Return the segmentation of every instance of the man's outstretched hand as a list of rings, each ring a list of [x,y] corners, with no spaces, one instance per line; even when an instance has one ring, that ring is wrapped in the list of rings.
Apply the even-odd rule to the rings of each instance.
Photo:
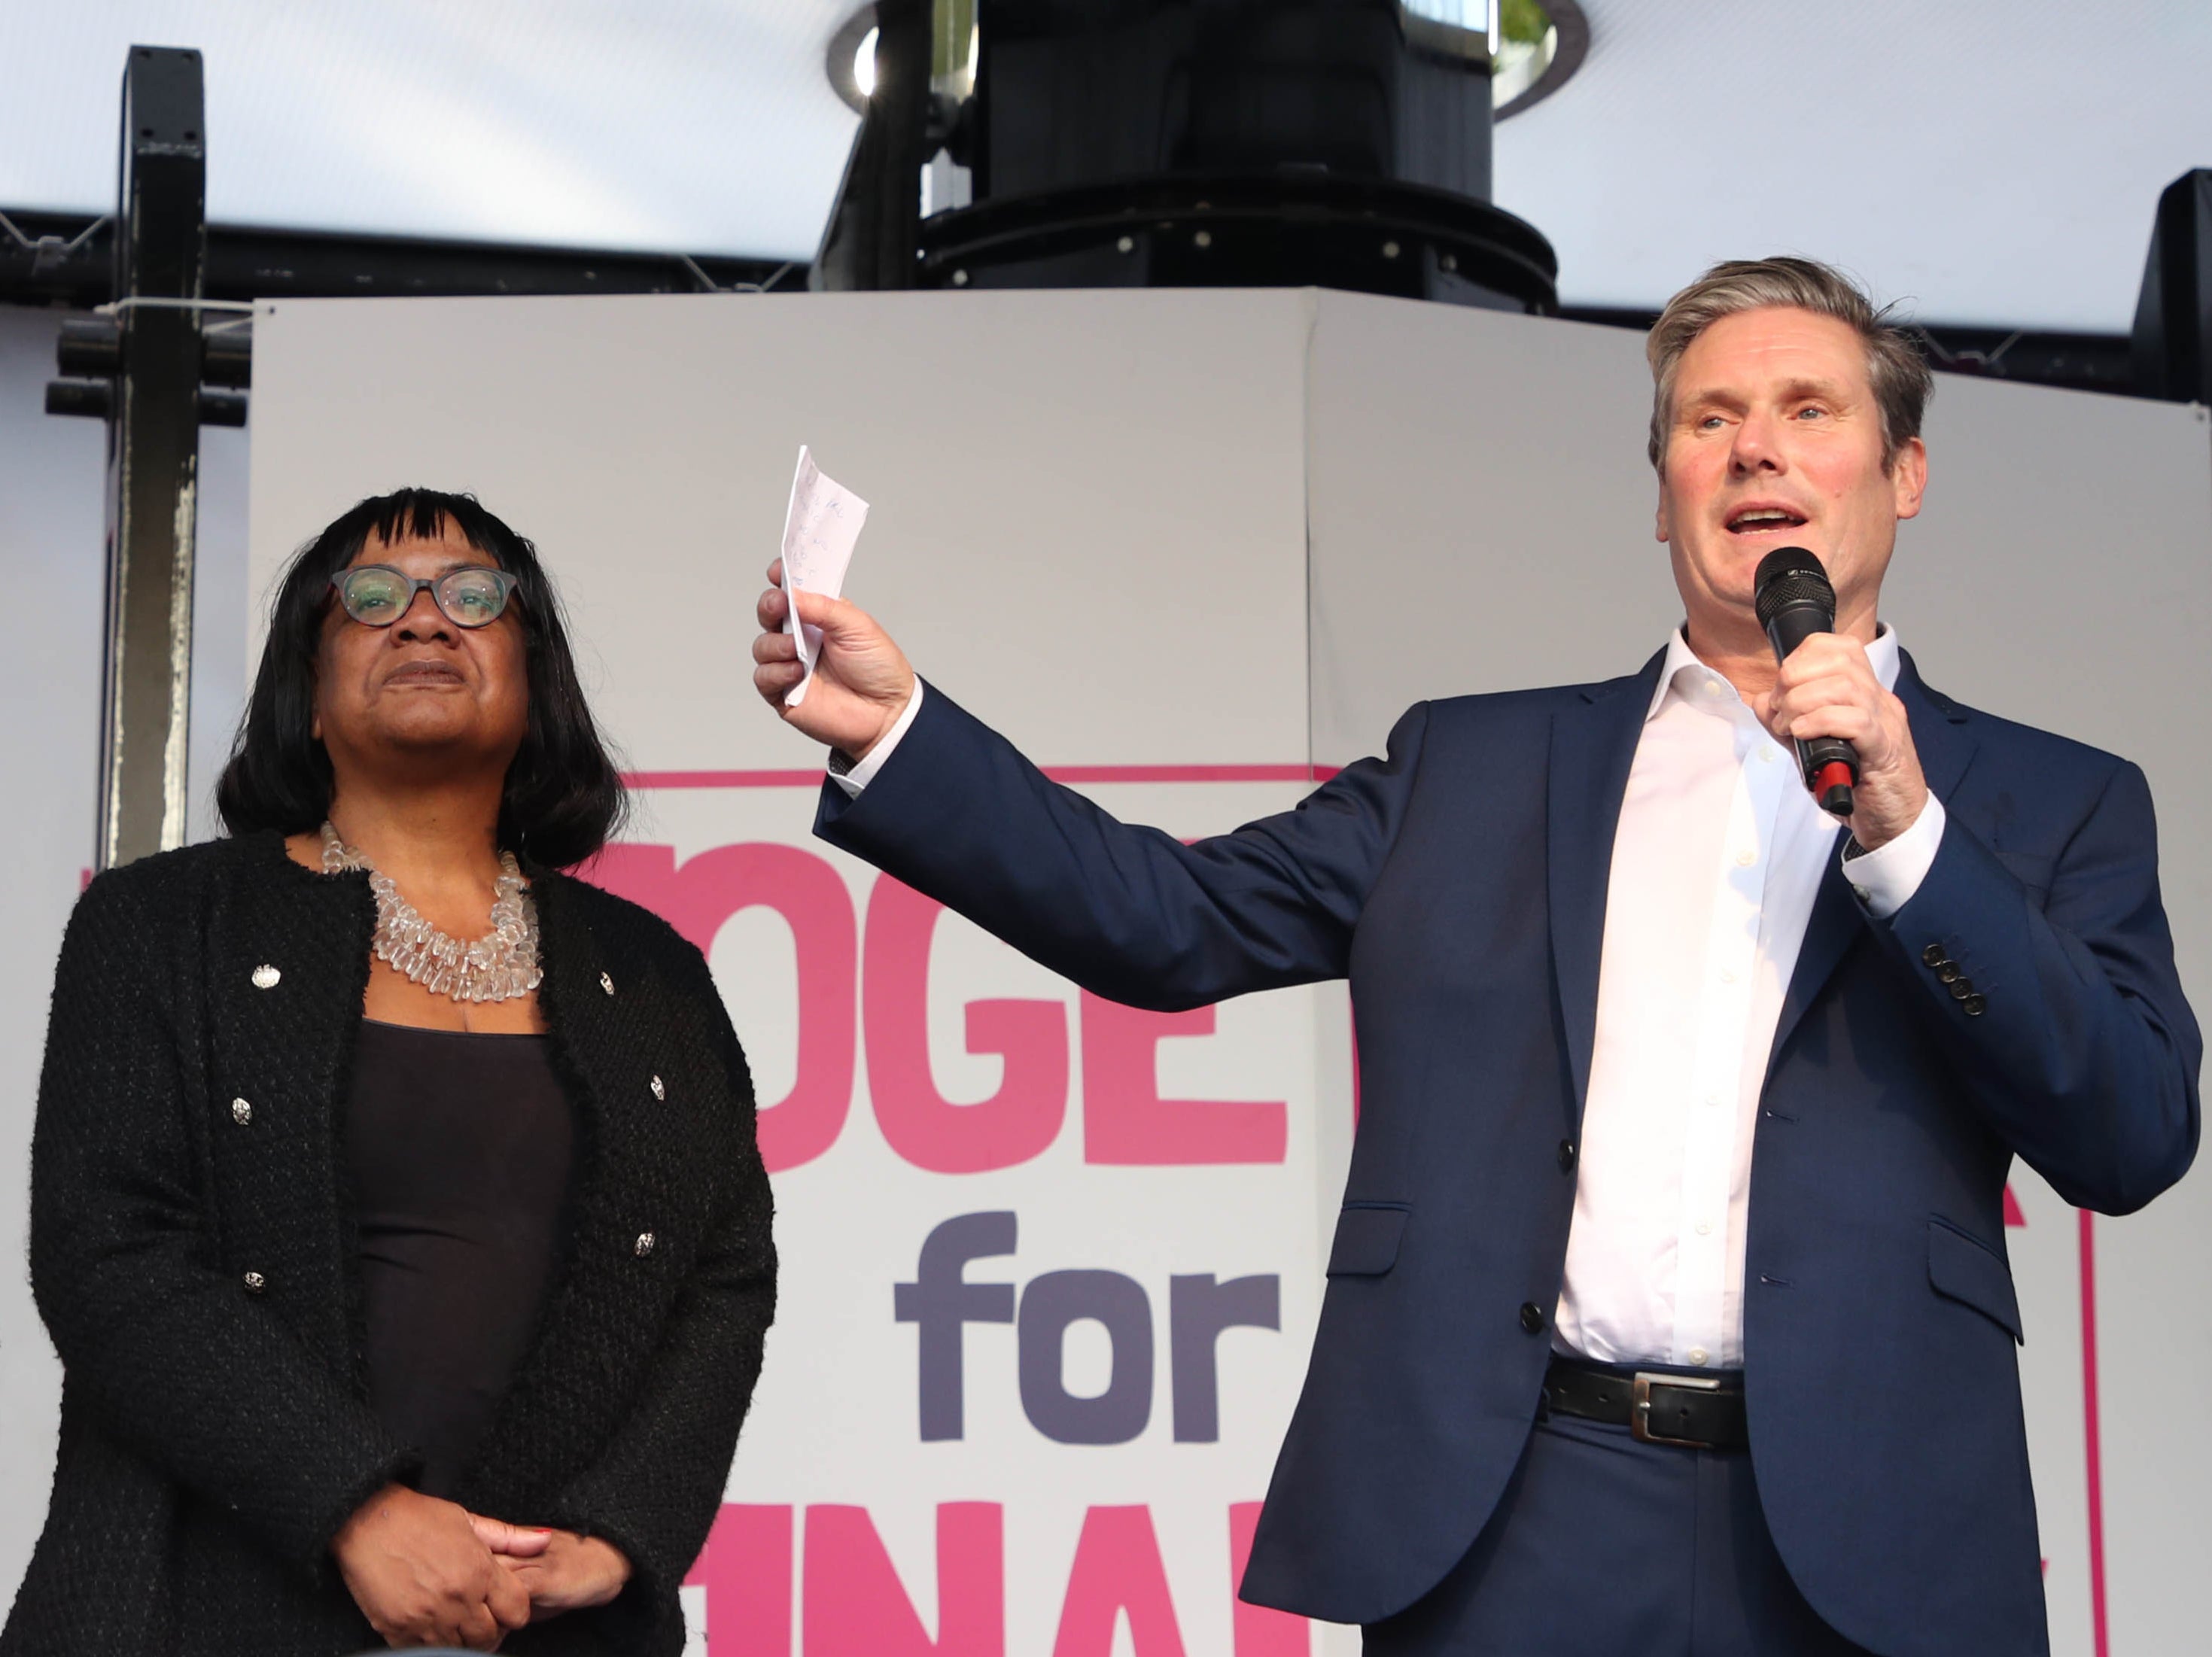
[[[813,679],[803,701],[795,707],[784,706],[783,696],[803,677],[795,638],[783,631],[787,600],[781,586],[781,560],[769,566],[769,587],[760,598],[756,612],[763,631],[753,642],[754,683],[763,698],[785,722],[856,761],[863,758],[902,714],[914,690],[915,675],[897,646],[867,614],[848,602],[802,591],[794,593],[800,622],[821,628],[822,639]]]

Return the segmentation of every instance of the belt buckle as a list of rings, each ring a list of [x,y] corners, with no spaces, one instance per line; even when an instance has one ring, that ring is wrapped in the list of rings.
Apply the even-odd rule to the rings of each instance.
[[[1643,1442],[1697,1448],[1713,1448],[1705,1441],[1658,1434],[1650,1429],[1651,1388],[1655,1384],[1711,1393],[1721,1392],[1721,1382],[1714,1378],[1638,1372],[1633,1376],[1630,1423],[1632,1438]]]

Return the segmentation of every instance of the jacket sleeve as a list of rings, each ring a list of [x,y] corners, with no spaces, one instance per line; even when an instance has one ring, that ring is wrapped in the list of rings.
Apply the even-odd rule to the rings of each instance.
[[[732,1131],[734,1150],[714,1220],[677,1299],[637,1404],[605,1451],[555,1497],[549,1512],[531,1520],[605,1539],[622,1551],[632,1567],[632,1581],[604,1615],[644,1627],[667,1605],[704,1545],[721,1501],[739,1433],[755,1388],[775,1302],[776,1259],[772,1234],[773,1198],[757,1144],[753,1094],[747,1062],[703,956],[689,944],[678,944],[685,996],[699,1006],[744,1118]]]
[[[177,970],[161,940],[179,924],[160,901],[173,893],[126,870],[96,880],[76,907],[59,956],[33,1139],[30,1258],[33,1291],[76,1393],[124,1444],[190,1489],[228,1509],[283,1557],[316,1576],[327,1566],[327,1543],[344,1520],[379,1487],[413,1472],[410,1454],[390,1440],[349,1385],[220,1264],[180,1065],[181,1044],[167,974]]]
[[[1387,757],[1352,764],[1293,810],[1187,845],[1161,830],[1124,824],[1076,792],[1058,785],[933,685],[895,756],[855,799],[825,782],[816,833],[959,913],[1033,959],[1102,998],[1158,1011],[1200,1007],[1241,993],[1344,975],[1355,926],[1407,812],[1429,714],[1425,703],[1403,715],[1389,737]]]
[[[2136,765],[2116,762],[2096,801],[2052,863],[2046,900],[2039,904],[2021,877],[1951,813],[1933,865],[1914,895],[1881,930],[1954,1050],[1969,1093],[2001,1136],[2069,1203],[2114,1215],[2136,1211],[2180,1178],[2191,1162],[2199,1139],[2201,1036],[2179,984],[2158,884],[2155,824],[2147,780]]]

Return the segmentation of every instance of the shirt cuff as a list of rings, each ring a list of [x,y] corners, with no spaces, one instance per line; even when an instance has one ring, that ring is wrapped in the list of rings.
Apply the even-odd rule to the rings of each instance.
[[[1908,829],[1881,847],[1844,860],[1843,871],[1858,899],[1875,919],[1889,920],[1913,897],[1932,865],[1943,835],[1947,815],[1941,801],[1931,792],[1916,821]]]
[[[830,776],[850,798],[857,798],[889,758],[912,724],[922,702],[923,682],[916,676],[908,701],[894,725],[881,737],[863,760],[842,764],[845,756],[833,750],[830,762]]]

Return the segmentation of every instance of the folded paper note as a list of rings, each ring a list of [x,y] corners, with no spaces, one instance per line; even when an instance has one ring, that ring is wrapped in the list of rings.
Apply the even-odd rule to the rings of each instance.
[[[801,589],[833,598],[841,597],[842,583],[868,510],[867,502],[820,472],[807,447],[802,444],[787,514],[781,546],[784,591]],[[795,636],[804,675],[783,698],[787,707],[801,703],[811,682],[820,648],[820,628],[799,622],[795,605],[787,609],[785,629]]]

